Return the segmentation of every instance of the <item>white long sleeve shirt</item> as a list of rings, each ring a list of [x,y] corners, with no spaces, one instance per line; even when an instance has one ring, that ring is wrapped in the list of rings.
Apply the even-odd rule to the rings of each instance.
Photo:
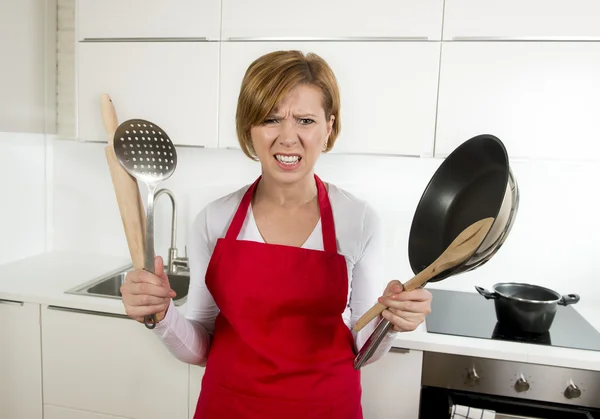
[[[251,185],[247,185],[208,204],[196,217],[193,223],[188,242],[188,254],[190,269],[190,285],[184,314],[177,310],[172,301],[164,319],[155,327],[154,332],[177,359],[190,364],[204,365],[208,356],[215,320],[219,310],[205,284],[205,273],[218,238],[223,238],[246,190]],[[329,194],[335,223],[338,251],[346,259],[349,287],[347,306],[341,317],[350,330],[357,321],[377,300],[383,293],[390,278],[384,277],[383,240],[380,219],[374,210],[364,201],[330,183]],[[246,240],[264,243],[257,226],[250,206],[237,240]],[[317,250],[324,250],[320,219],[313,231],[302,247]],[[376,318],[357,333],[353,333],[357,350],[361,348],[377,325],[380,318]],[[391,332],[382,342],[367,364],[376,361],[389,351],[396,333]]]

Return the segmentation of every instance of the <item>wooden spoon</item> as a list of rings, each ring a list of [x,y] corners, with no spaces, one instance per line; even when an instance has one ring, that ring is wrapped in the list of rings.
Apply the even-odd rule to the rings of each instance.
[[[118,161],[113,146],[115,132],[118,126],[118,120],[112,100],[108,94],[102,94],[100,98],[100,110],[108,141],[105,151],[106,158],[118,205],[132,262],[135,269],[144,269],[145,236],[145,212],[137,182],[135,178],[128,174]]]
[[[452,268],[469,259],[481,244],[489,231],[494,221],[494,217],[486,218],[474,223],[462,231],[439,257],[431,264],[403,285],[403,291],[410,291],[418,288],[440,273]],[[372,320],[383,312],[387,307],[381,303],[377,303],[360,317],[353,329],[356,333],[359,331]]]

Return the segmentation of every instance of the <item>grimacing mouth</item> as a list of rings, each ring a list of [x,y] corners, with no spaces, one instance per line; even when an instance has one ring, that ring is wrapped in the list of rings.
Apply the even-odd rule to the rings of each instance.
[[[277,153],[272,156],[277,160],[277,161],[283,164],[296,164],[302,160],[302,157],[298,154]]]

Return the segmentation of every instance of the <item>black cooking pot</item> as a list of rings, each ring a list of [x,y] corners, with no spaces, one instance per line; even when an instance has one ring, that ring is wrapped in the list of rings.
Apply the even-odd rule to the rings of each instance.
[[[505,326],[530,333],[542,334],[548,332],[552,324],[559,305],[564,306],[577,303],[581,298],[576,294],[561,295],[555,291],[541,286],[521,283],[498,283],[493,286],[493,293],[479,286],[475,286],[476,290],[487,299],[494,299],[497,321]]]

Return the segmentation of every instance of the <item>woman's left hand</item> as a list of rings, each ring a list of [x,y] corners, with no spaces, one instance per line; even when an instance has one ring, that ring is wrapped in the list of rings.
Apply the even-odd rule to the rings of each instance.
[[[410,291],[404,291],[401,283],[397,280],[393,280],[388,283],[383,295],[378,301],[387,307],[382,313],[382,317],[393,323],[393,327],[390,331],[404,332],[409,331],[413,331],[424,321],[426,317],[431,311],[431,305],[432,295],[429,291],[422,288]]]

